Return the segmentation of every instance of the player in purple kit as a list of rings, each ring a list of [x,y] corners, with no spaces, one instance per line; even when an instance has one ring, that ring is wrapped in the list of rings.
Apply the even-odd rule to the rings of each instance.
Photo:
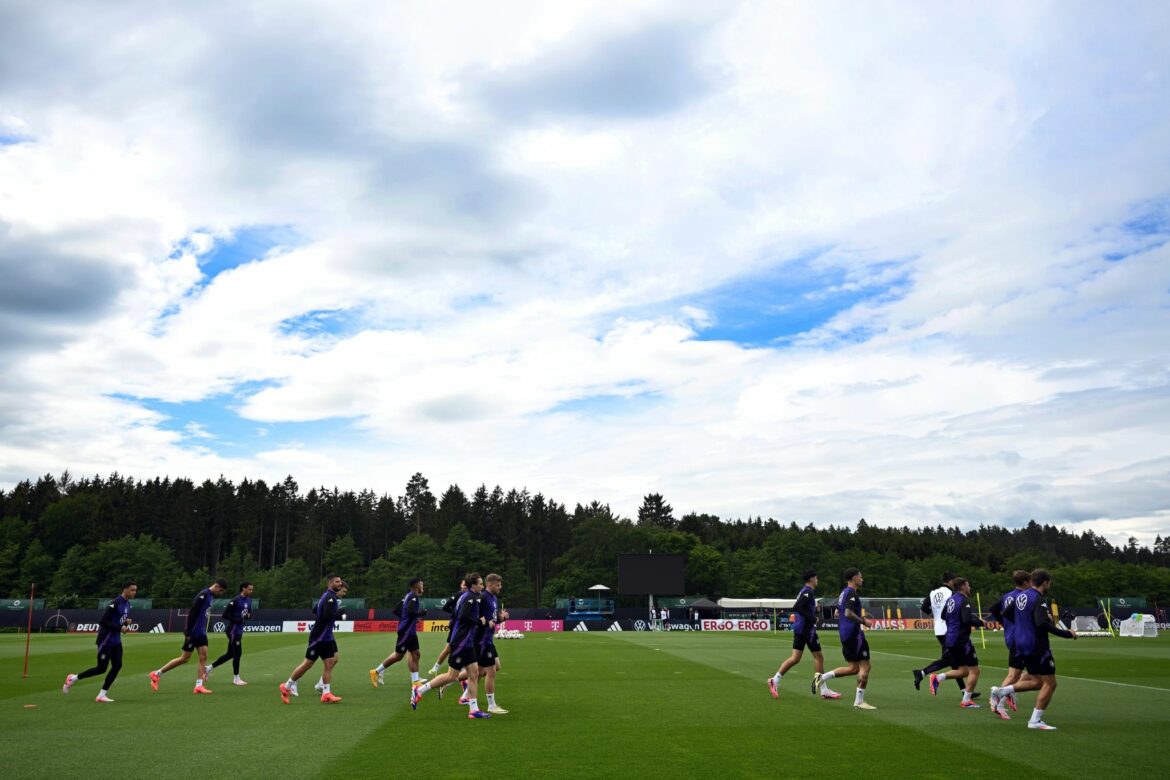
[[[214,583],[197,594],[188,613],[184,633],[184,642],[181,649],[181,655],[173,659],[159,669],[151,672],[149,677],[152,690],[158,691],[161,676],[170,670],[187,663],[194,651],[198,654],[198,672],[194,690],[194,694],[212,694],[204,685],[207,661],[207,626],[213,601],[227,590],[227,580],[217,579]]]
[[[812,652],[814,660],[814,672],[820,674],[824,673],[824,658],[816,629],[817,621],[817,603],[815,591],[819,581],[815,571],[807,570],[802,574],[804,585],[798,593],[793,609],[796,619],[793,629],[794,633],[792,654],[782,662],[776,674],[767,681],[772,697],[779,698],[779,692],[782,676],[800,661],[806,647]],[[840,699],[840,694],[830,689],[826,682],[820,685],[820,695],[826,699]]]
[[[320,685],[322,703],[334,703],[343,700],[331,692],[332,671],[336,663],[338,650],[333,631],[335,621],[339,613],[339,595],[347,586],[340,576],[330,575],[326,579],[328,586],[314,607],[315,621],[310,631],[305,658],[293,671],[287,681],[279,686],[281,701],[288,705],[290,696],[299,696],[297,682],[320,658],[323,662],[324,668]]]
[[[71,688],[77,681],[106,672],[106,677],[95,701],[101,703],[111,703],[115,701],[107,696],[121,668],[123,653],[121,634],[129,629],[130,623],[129,613],[131,608],[130,601],[137,594],[137,584],[131,581],[124,584],[118,597],[108,603],[99,622],[97,641],[97,665],[78,674],[68,674],[62,689],[63,693],[68,694]]]
[[[468,590],[461,598],[455,614],[455,623],[449,643],[451,647],[448,662],[450,667],[448,671],[413,689],[410,702],[412,709],[416,709],[423,695],[433,688],[457,681],[460,671],[466,669],[468,675],[467,702],[470,706],[468,718],[490,718],[490,714],[479,709],[477,700],[479,671],[478,657],[474,640],[476,627],[487,622],[481,613],[483,581],[478,573],[470,573],[465,579]]]
[[[425,584],[422,579],[416,577],[409,581],[409,589],[394,612],[399,618],[395,648],[394,652],[375,668],[369,671],[371,684],[376,688],[384,683],[384,671],[394,664],[406,658],[411,675],[412,686],[421,684],[419,677],[419,666],[420,650],[417,632],[419,623],[427,611],[421,607],[419,598],[424,591]]]
[[[944,674],[930,674],[930,687],[932,694],[936,695],[941,682],[946,679],[965,679],[965,687],[960,707],[965,708],[979,708],[979,704],[973,701],[973,694],[980,675],[979,661],[970,638],[972,628],[983,626],[983,621],[973,612],[969,598],[971,589],[969,581],[961,577],[956,577],[953,582],[954,591],[946,603],[944,610],[947,629],[944,653],[945,662],[953,668]]]
[[[484,623],[476,629],[477,637],[475,641],[478,655],[478,666],[484,679],[484,688],[488,704],[488,712],[493,715],[507,714],[509,711],[497,705],[495,698],[495,680],[499,665],[498,653],[494,643],[494,636],[497,625],[508,618],[508,612],[502,609],[498,599],[502,586],[502,576],[490,572],[485,579],[485,588],[482,596],[481,613],[485,619]]]
[[[857,592],[863,583],[862,573],[856,568],[851,567],[845,571],[843,577],[847,585],[840,594],[838,602],[838,624],[843,656],[849,664],[823,674],[819,673],[814,675],[812,686],[813,695],[825,683],[834,678],[857,675],[858,679],[854,709],[873,710],[877,708],[864,701],[864,697],[871,665],[869,647],[861,626],[869,627],[869,620],[862,616],[861,602]]]
[[[993,708],[998,708],[1002,698],[1019,692],[1039,690],[1038,699],[1028,724],[1028,729],[1043,730],[1056,730],[1042,719],[1056,688],[1055,663],[1050,646],[1050,634],[1076,640],[1077,632],[1061,629],[1053,622],[1048,596],[1052,581],[1049,572],[1038,568],[1030,574],[1032,587],[1016,596],[1014,603],[1014,625],[1013,636],[1016,652],[1029,676],[1016,684],[992,689],[990,700]]]
[[[240,587],[238,595],[231,600],[224,609],[223,617],[228,645],[223,655],[205,668],[208,679],[214,669],[230,660],[233,665],[233,685],[240,686],[248,685],[240,676],[240,666],[242,655],[242,641],[244,630],[244,623],[251,618],[253,584],[245,581]]]
[[[1015,570],[1013,574],[1014,589],[1003,594],[990,610],[993,617],[1003,626],[1005,644],[1008,649],[1008,673],[1000,687],[1005,687],[1017,683],[1025,673],[1025,667],[1022,659],[1015,651],[1014,631],[1016,614],[1014,607],[1016,598],[1030,588],[1030,573],[1022,570]],[[1011,720],[1005,709],[1009,706],[1013,711],[1017,710],[1016,700],[1014,695],[999,697],[998,706],[992,706],[991,711],[1002,720]]]
[[[467,591],[467,586],[466,582],[461,580],[459,592],[447,599],[442,609],[450,614],[448,625],[448,640],[454,628],[456,611],[461,598]],[[450,647],[449,640],[442,649],[436,661],[427,673],[432,676],[439,674],[442,663],[449,657]]]

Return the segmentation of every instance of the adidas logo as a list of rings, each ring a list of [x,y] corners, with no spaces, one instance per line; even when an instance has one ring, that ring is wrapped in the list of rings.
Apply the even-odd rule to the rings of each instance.
[[[165,633],[165,629],[161,623],[158,623],[148,632],[153,634],[156,633]]]
[[[586,632],[589,630],[584,622],[580,622],[574,627],[573,631],[582,631]]]
[[[607,630],[612,632],[615,631],[620,632],[623,630],[619,624],[615,622],[611,624]]]

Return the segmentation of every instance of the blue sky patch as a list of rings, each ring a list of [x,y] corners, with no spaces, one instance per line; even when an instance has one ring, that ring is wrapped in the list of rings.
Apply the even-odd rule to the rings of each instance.
[[[111,396],[157,412],[166,418],[157,425],[159,429],[180,433],[183,437],[182,445],[207,448],[224,457],[250,457],[261,451],[291,447],[301,447],[334,442],[342,435],[351,442],[362,435],[350,425],[355,418],[336,418],[298,422],[267,422],[242,418],[235,410],[246,397],[268,386],[273,386],[275,382],[248,382],[240,384],[235,391],[215,395],[199,401],[173,403],[118,394]]]
[[[283,320],[280,324],[279,328],[282,335],[299,335],[309,338],[319,338],[323,336],[341,337],[358,332],[364,327],[361,309],[331,309],[327,310],[314,310]]]
[[[582,414],[594,416],[612,416],[641,414],[663,399],[662,393],[648,390],[631,394],[606,393],[581,397],[561,402],[549,410],[548,414]]]
[[[679,306],[688,305],[703,309],[713,316],[714,322],[699,333],[696,339],[729,341],[748,346],[760,346],[782,344],[827,323],[837,314],[867,300],[891,300],[901,296],[909,283],[908,274],[897,261],[870,264],[864,278],[851,278],[846,269],[815,264],[824,251],[817,251],[791,262],[774,267],[762,273],[740,278],[691,298],[674,302]],[[872,334],[852,333],[841,338],[848,341],[863,340]]]
[[[291,227],[277,225],[259,225],[239,228],[229,238],[216,240],[210,251],[198,256],[198,262],[207,282],[227,270],[261,259],[270,251],[278,247],[292,248],[300,243],[300,238]],[[176,244],[171,254],[172,258],[180,257],[181,253],[195,251],[190,239],[184,239]]]

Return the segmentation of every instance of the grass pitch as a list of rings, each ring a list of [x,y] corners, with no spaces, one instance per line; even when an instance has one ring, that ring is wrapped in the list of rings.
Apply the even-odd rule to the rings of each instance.
[[[867,695],[877,712],[854,711],[852,678],[832,682],[843,698],[826,702],[810,694],[811,654],[783,679],[780,700],[771,699],[764,681],[790,652],[791,635],[656,633],[529,634],[523,641],[499,641],[503,666],[497,682],[498,700],[511,714],[470,722],[452,696],[426,695],[416,712],[408,707],[409,676],[403,663],[387,671],[385,688],[372,689],[366,672],[392,649],[392,634],[339,634],[341,653],[333,685],[342,703],[322,706],[312,692],[316,669],[302,679],[301,696],[285,707],[275,688],[303,656],[304,636],[247,635],[242,670],[249,687],[230,686],[230,664],[215,671],[212,696],[193,696],[194,664],[167,673],[157,694],[150,690],[147,673],[178,653],[178,635],[128,635],[123,670],[112,691],[113,706],[93,703],[102,677],[80,681],[66,697],[59,689],[66,675],[94,663],[93,636],[34,635],[28,679],[22,679],[24,636],[0,636],[0,744],[8,778],[153,777],[171,773],[291,778],[412,776],[701,777],[852,776],[863,777],[1081,777],[1120,772],[1131,778],[1170,776],[1170,760],[1160,748],[1170,727],[1170,638],[1054,640],[1060,684],[1045,719],[1060,730],[1040,733],[1025,728],[1036,694],[1023,694],[1013,722],[997,721],[987,709],[960,710],[958,688],[949,681],[936,697],[914,689],[910,670],[935,656],[938,644],[928,634],[873,631],[869,634],[874,666]],[[1006,658],[999,635],[989,636],[979,689],[985,693],[1002,679]],[[423,670],[434,661],[444,637],[423,635]],[[825,634],[826,667],[842,664],[834,634]],[[223,650],[223,636],[212,636],[212,658]]]

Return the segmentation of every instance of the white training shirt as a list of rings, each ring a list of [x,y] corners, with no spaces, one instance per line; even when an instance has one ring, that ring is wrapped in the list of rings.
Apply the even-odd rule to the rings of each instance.
[[[930,604],[932,611],[934,623],[934,635],[941,636],[947,634],[947,626],[944,615],[945,607],[948,600],[952,594],[952,590],[948,587],[943,585],[930,592],[929,596]]]

